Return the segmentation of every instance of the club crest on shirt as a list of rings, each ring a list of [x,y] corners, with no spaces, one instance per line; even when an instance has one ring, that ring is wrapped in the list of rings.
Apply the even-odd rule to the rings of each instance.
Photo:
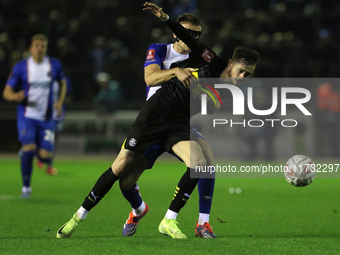
[[[147,52],[147,56],[146,60],[156,59],[155,58],[155,51],[156,50],[152,49]]]
[[[129,145],[132,147],[136,146],[137,142],[135,138],[131,138],[129,141]]]
[[[210,62],[214,57],[214,55],[207,49],[205,49],[202,54],[202,58],[207,62]]]

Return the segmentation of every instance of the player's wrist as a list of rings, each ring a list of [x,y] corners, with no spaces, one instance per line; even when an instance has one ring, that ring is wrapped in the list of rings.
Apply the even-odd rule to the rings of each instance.
[[[14,94],[12,98],[11,97],[11,101],[20,102],[20,95],[18,94]]]
[[[180,68],[178,67],[177,67],[173,68],[173,69],[175,77],[178,77],[179,76]]]
[[[168,15],[164,13],[161,17],[160,19],[165,22],[169,20],[169,15]]]

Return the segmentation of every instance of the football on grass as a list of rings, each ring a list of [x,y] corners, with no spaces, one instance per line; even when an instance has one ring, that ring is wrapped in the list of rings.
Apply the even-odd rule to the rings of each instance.
[[[287,181],[294,186],[299,187],[303,187],[308,185],[311,184],[316,175],[314,162],[308,157],[303,155],[296,155],[292,157],[287,161],[287,162],[284,169],[284,174]]]

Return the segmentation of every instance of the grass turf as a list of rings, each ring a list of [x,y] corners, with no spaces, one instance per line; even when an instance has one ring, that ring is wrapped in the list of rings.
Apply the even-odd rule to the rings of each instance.
[[[93,209],[84,222],[69,239],[56,239],[56,230],[68,220],[79,207],[99,176],[112,164],[111,160],[88,159],[80,160],[57,160],[55,165],[59,170],[58,176],[48,176],[42,170],[34,169],[32,184],[33,190],[31,199],[23,201],[20,197],[21,182],[18,159],[1,159],[0,200],[0,220],[1,224],[0,247],[0,254],[186,254],[283,254],[340,254],[339,236],[340,216],[339,195],[339,179],[316,179],[309,187],[297,188],[287,183],[284,178],[278,179],[217,179],[210,222],[218,239],[201,239],[195,237],[194,229],[198,214],[198,195],[195,189],[190,200],[180,213],[178,219],[182,231],[189,236],[189,240],[174,240],[157,232],[158,225],[164,216],[174,193],[174,189],[184,170],[183,164],[179,162],[158,162],[153,169],[144,173],[139,182],[143,199],[150,204],[150,211],[141,222],[137,232],[133,237],[121,237],[121,230],[130,210],[129,204],[125,201],[116,184],[98,206]],[[230,187],[243,189],[241,194],[230,194],[228,191]]]

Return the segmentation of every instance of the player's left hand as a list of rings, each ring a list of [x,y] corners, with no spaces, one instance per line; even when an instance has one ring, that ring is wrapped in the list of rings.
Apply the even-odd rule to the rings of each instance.
[[[190,87],[195,85],[196,79],[192,73],[192,72],[197,71],[193,68],[174,68],[175,73],[177,78],[183,83],[184,87],[190,89]]]
[[[143,10],[150,10],[154,15],[162,20],[164,20],[168,19],[168,15],[165,13],[164,13],[162,8],[153,3],[146,2],[145,1]]]
[[[54,104],[54,108],[57,112],[57,117],[60,117],[62,113],[62,103],[58,102]]]

